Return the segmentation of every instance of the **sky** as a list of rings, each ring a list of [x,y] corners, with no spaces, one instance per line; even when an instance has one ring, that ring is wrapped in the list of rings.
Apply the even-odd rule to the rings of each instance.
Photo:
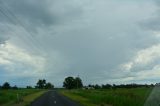
[[[73,76],[75,77],[79,75],[85,85],[90,84],[103,84],[110,83],[108,84],[147,83],[153,83],[160,82],[160,12],[160,2],[157,0],[0,0],[0,85],[7,81],[12,85],[23,86],[31,85],[34,86],[38,79],[44,78],[48,81],[53,83],[56,86],[62,86],[64,79],[68,76]]]

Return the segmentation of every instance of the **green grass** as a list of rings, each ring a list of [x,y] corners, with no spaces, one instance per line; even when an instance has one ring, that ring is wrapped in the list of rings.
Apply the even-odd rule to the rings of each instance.
[[[152,90],[152,88],[134,88],[130,89],[120,88],[122,89],[118,89],[112,90],[114,89],[98,90],[63,90],[59,91],[64,95],[67,96],[72,99],[80,103],[84,106],[143,106],[148,96]]]
[[[24,106],[28,104],[36,98],[45,92],[46,90],[30,89],[20,89],[16,90],[0,90],[0,105],[9,106],[13,106],[14,104],[17,106],[16,104],[21,104],[20,106]],[[18,98],[17,96],[18,94]]]

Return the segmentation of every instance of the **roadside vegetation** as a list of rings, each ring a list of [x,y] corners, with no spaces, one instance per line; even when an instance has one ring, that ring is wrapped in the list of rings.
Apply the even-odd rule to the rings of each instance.
[[[64,95],[76,101],[85,106],[143,106],[145,102],[145,101],[152,90],[152,88],[147,88],[144,87],[140,88],[126,88],[108,89],[89,89],[85,90],[81,89],[77,90],[61,90],[60,92]]]
[[[66,89],[63,89],[59,90],[60,93],[76,101],[84,106],[143,106],[145,103],[147,99],[151,93],[153,89],[154,88],[160,85],[158,82],[156,85],[152,84],[137,84],[133,83],[129,84],[122,84],[118,85],[114,84],[101,84],[103,85],[95,84],[90,84],[86,86],[78,86],[77,88],[78,83],[80,83],[80,85],[83,85],[82,80],[79,78],[78,77],[79,81],[73,80],[77,78],[69,77],[68,77],[64,80],[64,84]],[[160,96],[156,96],[159,98],[151,98],[151,99],[148,104],[151,104],[149,105],[144,105],[147,106],[152,106],[153,102],[152,100],[159,99]]]
[[[5,106],[17,106],[21,105],[22,106],[26,106],[28,105],[38,97],[41,96],[45,91],[46,93],[46,90],[34,89],[19,89],[15,90],[12,89],[8,90],[1,90],[0,93],[0,105]]]
[[[155,100],[158,101],[156,104],[159,103],[159,96],[160,98],[159,91],[160,85],[158,82],[156,85],[152,84],[134,84],[136,83],[128,84],[122,84],[118,85],[114,84],[101,84],[103,85],[95,84],[90,84],[86,86],[84,86],[82,81],[80,77],[74,77],[68,76],[70,77],[65,78],[63,83],[63,87],[65,88],[59,89],[58,90],[59,92],[65,96],[68,97],[73,100],[76,101],[84,106],[143,106],[145,103],[145,106],[159,106],[157,105],[153,105],[151,104],[155,104]],[[16,86],[10,86],[9,82],[5,82],[1,87],[0,85],[0,106],[29,106],[31,102],[49,90],[54,88],[54,85],[44,79],[39,79],[33,88],[33,86],[26,86],[26,88],[20,88],[15,85]],[[156,97],[151,95],[156,95]]]
[[[45,82],[47,81],[44,79],[39,79],[34,87],[30,86],[26,86],[26,88],[20,88],[15,85],[16,86],[9,86],[11,85],[7,82],[6,82],[1,86],[0,87],[0,106],[26,106],[28,105],[37,98],[46,92],[50,89],[53,89],[54,87],[54,85],[49,82]]]

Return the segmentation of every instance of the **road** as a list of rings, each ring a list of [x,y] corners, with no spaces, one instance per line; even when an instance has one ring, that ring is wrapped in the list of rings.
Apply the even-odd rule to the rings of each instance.
[[[31,106],[79,106],[81,105],[77,105],[79,104],[66,97],[60,94],[56,91],[50,91],[46,93],[37,99],[35,101],[31,103]]]

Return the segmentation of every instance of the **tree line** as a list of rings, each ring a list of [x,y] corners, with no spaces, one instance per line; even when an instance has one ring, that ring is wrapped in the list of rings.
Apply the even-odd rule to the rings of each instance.
[[[33,89],[31,88],[42,89],[53,89],[54,87],[54,85],[52,83],[48,82],[47,83],[45,79],[39,79],[37,82],[35,87],[30,86],[26,86],[27,89]],[[17,89],[19,88],[15,85],[16,86],[12,86],[8,83],[10,82],[5,82],[1,87],[0,85],[0,89]]]
[[[5,82],[1,87],[0,85],[0,89],[17,89],[19,88],[15,85],[16,86],[9,86],[11,85],[7,82]]]
[[[118,84],[120,85],[112,84],[104,84],[100,85],[96,84],[89,84],[89,85],[84,87],[84,88],[89,89],[110,89],[123,88],[133,88],[146,87],[153,87],[157,85],[158,84],[153,85],[155,84],[140,84],[133,83],[129,84]]]
[[[70,76],[65,78],[63,83],[63,87],[67,89],[82,89],[80,88],[87,89],[109,89],[124,88],[132,88],[145,87],[149,87],[160,86],[160,83],[152,84],[138,84],[134,83],[128,84],[118,84],[120,85],[112,84],[101,84],[103,85],[95,84],[90,84],[86,86],[83,86],[83,83],[80,77],[74,77]],[[33,87],[31,86],[26,86],[27,89],[33,89],[31,88],[42,89],[53,89],[54,87],[54,85],[52,83],[48,82],[44,79],[39,79],[36,84],[37,85]],[[5,82],[1,87],[0,85],[0,89],[17,89],[19,88],[15,85],[16,86],[9,86],[11,85],[7,82]]]
[[[65,78],[63,83],[63,87],[65,87],[67,89],[78,89],[83,87],[83,85],[82,81],[80,77],[75,77],[75,78],[70,76],[70,77]],[[47,83],[45,79],[39,79],[36,84],[37,85],[33,87],[31,86],[26,86],[27,89],[33,89],[31,88],[42,89],[53,89],[54,87],[54,85],[52,83],[48,82]],[[0,85],[0,89],[18,89],[18,87],[16,85],[12,87],[10,85],[8,82],[5,82],[1,87]]]
[[[70,76],[70,77],[65,78],[65,79],[63,83],[63,87],[65,87],[67,89],[77,89],[81,88],[86,89],[109,89],[124,88],[132,88],[145,87],[149,87],[160,86],[160,83],[156,83],[155,85],[153,84],[138,84],[134,83],[128,84],[118,84],[120,85],[112,84],[101,84],[103,85],[95,84],[90,84],[86,86],[83,86],[83,83],[80,77],[75,77],[75,78]]]

